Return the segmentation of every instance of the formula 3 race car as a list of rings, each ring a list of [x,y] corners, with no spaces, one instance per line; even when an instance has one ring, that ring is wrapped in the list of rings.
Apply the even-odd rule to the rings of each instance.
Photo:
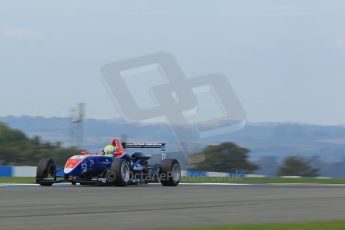
[[[118,139],[113,139],[112,144],[116,149],[114,156],[106,156],[98,154],[91,154],[87,152],[83,152],[78,155],[74,155],[68,159],[63,169],[63,178],[58,179],[57,174],[57,168],[53,159],[49,158],[43,158],[38,162],[36,176],[36,183],[45,186],[50,186],[55,183],[68,182],[74,185],[78,183],[81,185],[105,185],[124,186],[133,184],[150,183],[160,183],[164,186],[178,186],[181,176],[181,171],[179,163],[176,159],[165,159],[165,143],[153,144],[143,144],[123,143]],[[132,154],[128,154],[125,150],[129,148],[161,148],[162,161],[158,164],[149,164],[148,161],[152,156],[141,152],[136,152]]]

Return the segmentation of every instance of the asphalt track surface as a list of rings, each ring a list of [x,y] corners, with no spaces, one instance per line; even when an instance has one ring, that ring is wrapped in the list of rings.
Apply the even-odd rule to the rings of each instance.
[[[177,187],[163,187],[159,185],[147,185],[143,186],[131,186],[123,188],[117,187],[82,187],[62,186],[54,187],[20,186],[0,187],[0,230],[42,229],[57,230],[68,229],[97,229],[155,229],[163,227],[219,225],[225,224],[294,222],[314,220],[322,220],[345,219],[345,186],[337,185],[224,185],[181,185]]]

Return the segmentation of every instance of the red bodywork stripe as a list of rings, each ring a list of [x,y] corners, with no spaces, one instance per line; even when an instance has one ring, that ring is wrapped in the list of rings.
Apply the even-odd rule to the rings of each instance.
[[[68,169],[73,168],[78,165],[78,163],[83,159],[70,159],[66,162],[65,167],[66,168],[70,168]]]

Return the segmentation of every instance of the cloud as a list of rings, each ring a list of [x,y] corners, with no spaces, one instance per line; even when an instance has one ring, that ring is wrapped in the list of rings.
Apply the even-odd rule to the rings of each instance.
[[[8,27],[6,28],[0,29],[0,38],[8,40],[23,41],[35,41],[40,39],[41,37],[41,33],[32,29],[28,28]]]
[[[345,37],[338,37],[336,40],[336,46],[341,47],[345,47]]]

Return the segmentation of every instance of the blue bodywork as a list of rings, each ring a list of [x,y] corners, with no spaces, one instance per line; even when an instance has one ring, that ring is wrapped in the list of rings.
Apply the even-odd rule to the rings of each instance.
[[[71,157],[66,163],[64,170],[65,177],[93,177],[97,176],[108,169],[110,169],[113,161],[115,157],[102,156],[98,155],[89,155],[85,156],[81,155],[77,155]],[[133,171],[138,171],[142,169],[142,164],[143,160],[137,160],[129,161],[130,165],[130,169]],[[124,154],[123,156],[117,159],[130,159],[130,156],[128,154]],[[72,167],[67,167],[70,161],[75,162],[80,161]]]

